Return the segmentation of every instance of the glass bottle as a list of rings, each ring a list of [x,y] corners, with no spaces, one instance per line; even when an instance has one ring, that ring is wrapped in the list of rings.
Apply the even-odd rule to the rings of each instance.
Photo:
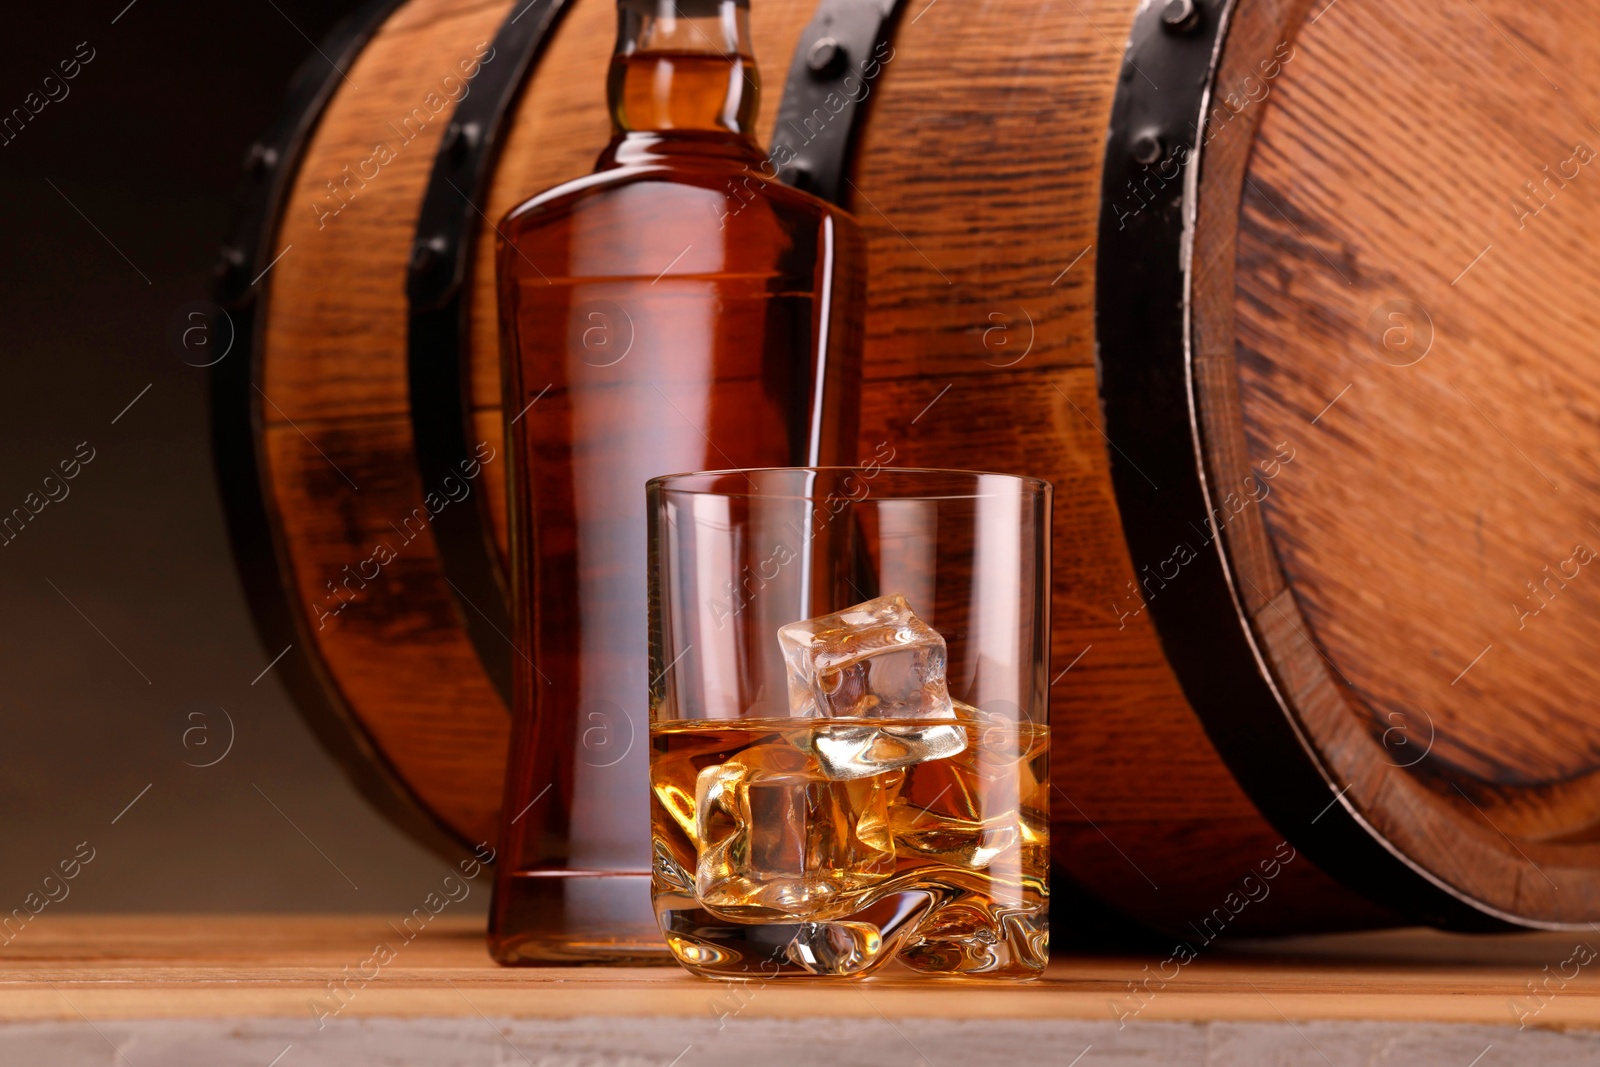
[[[518,205],[501,223],[497,263],[512,491],[511,547],[516,649],[514,725],[489,940],[494,958],[509,964],[669,961],[650,898],[646,481],[656,475],[693,470],[853,463],[865,280],[865,243],[849,214],[771,179],[777,172],[754,138],[759,86],[748,33],[748,0],[619,0],[619,34],[607,80],[614,134],[592,173]]]

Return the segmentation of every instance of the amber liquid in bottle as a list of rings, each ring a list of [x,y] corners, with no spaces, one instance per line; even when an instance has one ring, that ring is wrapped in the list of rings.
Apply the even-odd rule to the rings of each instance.
[[[593,174],[525,201],[501,222],[497,262],[512,484],[511,546],[516,648],[514,725],[489,941],[501,963],[624,963],[671,959],[652,911],[648,707],[646,479],[674,472],[742,467],[848,464],[853,461],[865,276],[865,248],[853,219],[827,203],[778,183],[753,134],[759,84],[749,45],[746,0],[620,0],[618,45],[607,78],[614,133]]]

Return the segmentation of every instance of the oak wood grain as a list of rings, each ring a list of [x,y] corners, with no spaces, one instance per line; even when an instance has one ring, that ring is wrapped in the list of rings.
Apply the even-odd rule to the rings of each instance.
[[[278,1016],[316,1022],[311,1004],[332,1001],[327,987],[358,970],[372,977],[352,984],[337,1018],[444,1016],[531,1018],[658,1016],[703,1018],[730,987],[690,976],[674,966],[642,968],[500,968],[487,957],[480,920],[447,914],[434,918],[416,939],[405,943],[384,916],[59,916],[30,929],[0,956],[0,1021]],[[1308,938],[1241,951],[1205,950],[1164,987],[1153,986],[1133,1020],[1394,1020],[1516,1025],[1516,1007],[1531,1008],[1527,982],[1568,961],[1577,946],[1574,935],[1531,934],[1485,941],[1408,929],[1387,934]],[[1127,984],[1161,968],[1162,956],[1057,956],[1043,980],[1034,983],[936,982],[889,978],[852,986],[770,983],[743,987],[738,1018],[923,1018],[1114,1021],[1131,1003]],[[1600,984],[1590,967],[1564,968],[1575,975],[1529,1021],[1537,1027],[1593,1027],[1600,1019]],[[367,962],[381,943],[395,950],[392,961],[377,968]]]
[[[309,630],[378,753],[405,779],[419,800],[471,843],[495,840],[510,720],[461,631],[458,608],[439,567],[429,507],[467,507],[472,501],[425,496],[408,453],[409,421],[399,415],[323,428],[316,446],[290,426],[269,427],[262,445],[277,474],[276,499],[281,514],[293,517],[282,524],[283,545],[295,562],[296,594],[307,608]],[[473,493],[488,492],[488,485],[465,482]]]
[[[1600,192],[1588,196],[1581,156],[1594,133],[1579,112],[1595,98],[1573,49],[1600,31],[1589,12],[1488,4],[1441,42],[1438,23],[1412,7],[1342,8],[1299,24],[1306,5],[1284,5],[1276,38],[1254,14],[1231,34],[1219,86],[1254,86],[1207,152],[1196,237],[1197,388],[1214,482],[1237,485],[1287,441],[1297,457],[1267,496],[1226,531],[1240,598],[1293,715],[1355,810],[1401,855],[1460,893],[1506,913],[1555,922],[1591,921],[1600,909],[1596,831],[1600,802],[1590,625],[1600,601],[1574,546],[1600,546],[1588,498],[1600,416],[1600,382],[1584,355],[1600,319],[1583,283],[1600,265],[1585,237],[1600,216]],[[1459,163],[1433,174],[1420,162],[1438,143]],[[1409,59],[1403,69],[1375,57],[1369,43],[1381,39]],[[1567,163],[1539,200],[1524,185]],[[1258,65],[1288,44],[1291,56],[1268,78]]]
[[[295,180],[279,229],[282,257],[263,280],[270,294],[254,416],[264,429],[258,447],[277,551],[302,609],[303,627],[338,707],[348,709],[351,728],[453,835],[467,842],[494,840],[509,733],[509,716],[475,656],[433,545],[428,495],[418,473],[407,410],[405,269],[423,188],[450,111],[438,103],[460,93],[460,61],[476,58],[509,10],[508,3],[476,0],[411,0],[371,39],[320,120]],[[499,469],[491,461],[472,493],[504,492]],[[361,165],[381,143],[391,150],[375,177],[363,181]],[[380,544],[396,554],[392,562],[374,563]]]

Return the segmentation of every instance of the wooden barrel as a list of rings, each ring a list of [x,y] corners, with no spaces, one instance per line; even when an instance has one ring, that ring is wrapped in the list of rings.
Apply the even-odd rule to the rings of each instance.
[[[1420,2],[907,0],[871,75],[840,197],[869,235],[871,273],[860,451],[906,465],[993,469],[1042,476],[1056,485],[1053,692],[1054,853],[1063,876],[1131,917],[1200,938],[1421,920],[1465,929],[1582,924],[1600,919],[1600,659],[1589,652],[1600,593],[1590,447],[1600,451],[1600,374],[1587,361],[1600,314],[1584,283],[1600,266],[1590,223],[1600,222],[1587,47],[1600,18],[1569,0],[1540,6],[1485,0],[1445,13]],[[268,655],[319,733],[378,804],[441,848],[494,838],[508,728],[503,584],[504,468],[490,222],[522,198],[589,170],[608,137],[603,74],[615,27],[610,0],[379,0],[345,25],[298,76],[286,118],[252,154],[240,229],[223,262],[222,301],[239,346],[215,368],[217,453],[233,533]],[[762,135],[773,135],[783,74],[815,13],[812,0],[755,0],[751,26],[766,78]],[[483,99],[489,71],[508,87],[501,121]]]

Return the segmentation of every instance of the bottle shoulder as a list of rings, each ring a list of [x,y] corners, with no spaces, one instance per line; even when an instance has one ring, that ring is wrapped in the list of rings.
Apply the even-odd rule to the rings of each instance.
[[[604,195],[609,191],[648,177],[642,174],[627,174],[621,168],[583,175],[547,189],[515,205],[502,218],[500,228],[505,231],[547,216],[566,214],[579,203]]]
[[[498,229],[498,268],[507,279],[530,278],[543,285],[553,278],[644,278],[656,285],[664,274],[764,278],[763,284],[802,289],[814,285],[819,263],[832,263],[835,277],[853,277],[862,272],[866,247],[855,221],[841,209],[743,166],[705,165],[703,161],[680,162],[670,158],[618,164],[548,190],[512,209]]]
[[[669,212],[675,202],[705,217],[719,228],[746,216],[749,208],[759,205],[762,209],[749,214],[778,217],[791,224],[831,217],[845,240],[859,238],[859,225],[850,213],[816,196],[778,181],[767,167],[682,165],[669,160],[616,166],[564,182],[519,203],[504,215],[499,228],[506,237],[568,218],[581,210],[603,214],[610,208],[632,211],[645,197],[658,212]]]

